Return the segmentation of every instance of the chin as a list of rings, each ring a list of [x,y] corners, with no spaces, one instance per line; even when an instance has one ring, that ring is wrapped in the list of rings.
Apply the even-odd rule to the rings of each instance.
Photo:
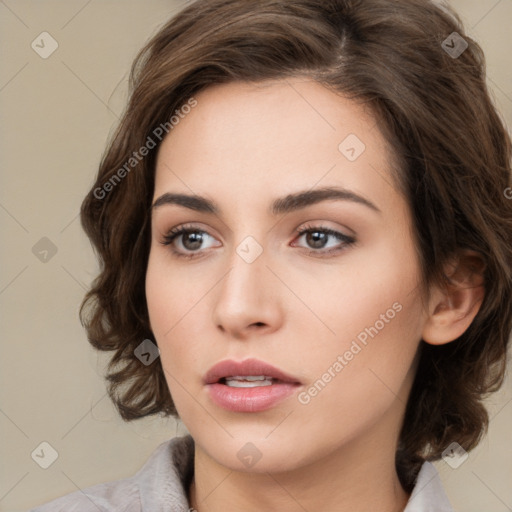
[[[223,431],[217,435],[212,436],[210,432],[190,432],[197,445],[219,464],[233,471],[251,473],[273,473],[293,470],[301,466],[301,459],[305,455],[304,450],[297,450],[297,446],[301,445],[300,439],[295,439],[293,435],[278,435],[274,433],[269,436],[270,429],[265,424],[264,428],[260,426],[246,427],[239,431],[226,425],[227,429],[233,437]]]

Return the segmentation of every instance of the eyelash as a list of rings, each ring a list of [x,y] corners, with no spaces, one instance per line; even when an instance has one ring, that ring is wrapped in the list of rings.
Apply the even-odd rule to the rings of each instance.
[[[324,251],[311,249],[308,254],[317,256],[320,254],[322,257],[334,253],[340,252],[351,246],[356,242],[355,238],[343,234],[339,232],[320,225],[321,226],[308,226],[296,231],[298,238],[305,234],[318,232],[332,236],[343,242],[342,247],[337,247],[337,248]],[[165,246],[171,246],[171,252],[178,257],[188,259],[199,257],[199,252],[194,252],[187,254],[183,254],[172,247],[173,241],[181,235],[193,232],[209,234],[205,231],[191,226],[183,225],[169,230],[167,234],[163,236],[163,239],[160,243]]]

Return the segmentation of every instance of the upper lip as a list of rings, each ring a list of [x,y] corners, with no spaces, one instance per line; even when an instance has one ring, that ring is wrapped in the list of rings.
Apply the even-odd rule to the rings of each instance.
[[[240,362],[232,360],[225,360],[218,363],[208,370],[204,378],[204,384],[210,384],[218,382],[221,378],[236,376],[268,376],[283,382],[296,383],[300,383],[299,380],[285,373],[279,369],[263,361],[256,359],[247,359]]]

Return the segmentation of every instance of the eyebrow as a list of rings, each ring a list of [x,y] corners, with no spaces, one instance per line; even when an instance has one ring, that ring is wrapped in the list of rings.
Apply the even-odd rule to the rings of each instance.
[[[318,203],[329,200],[347,201],[363,205],[376,212],[381,214],[381,210],[377,206],[367,199],[349,190],[338,187],[325,187],[320,189],[301,191],[274,200],[269,209],[269,213],[275,216],[299,210]],[[221,214],[221,209],[216,203],[202,196],[168,192],[160,196],[152,205],[152,209],[158,208],[164,205],[178,205],[198,212],[209,213],[217,215]]]

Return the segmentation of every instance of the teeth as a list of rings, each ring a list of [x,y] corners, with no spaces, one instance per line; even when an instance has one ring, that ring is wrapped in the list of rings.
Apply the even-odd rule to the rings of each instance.
[[[227,386],[234,387],[246,388],[264,386],[268,386],[272,385],[272,377],[262,376],[233,376],[225,378],[225,383]]]
[[[234,380],[232,379],[241,380],[253,381],[264,380],[269,380],[273,377],[269,377],[261,375],[262,376],[234,376],[226,377],[226,379],[227,379]]]
[[[226,379],[226,385],[230,387],[247,388],[266,386],[271,386],[273,381],[269,380],[257,381],[246,381],[230,380]]]

